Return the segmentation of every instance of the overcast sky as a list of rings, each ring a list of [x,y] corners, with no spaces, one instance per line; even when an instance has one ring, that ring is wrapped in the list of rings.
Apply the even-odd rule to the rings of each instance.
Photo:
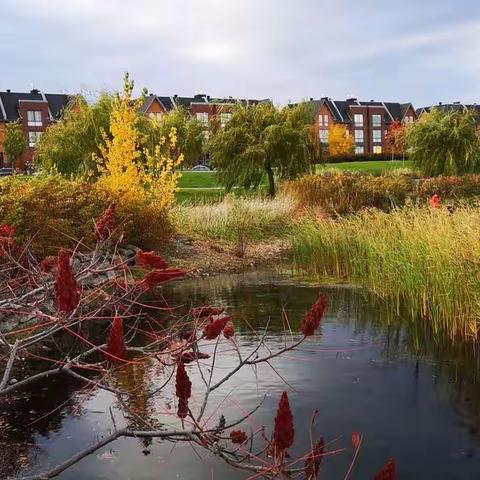
[[[0,90],[30,91],[32,85],[47,92],[95,91],[120,88],[123,73],[128,70],[138,86],[160,95],[189,95],[200,91],[216,96],[243,96],[253,98],[271,98],[280,103],[312,97],[330,96],[340,99],[352,95],[364,100],[412,101],[416,106],[449,101],[480,102],[480,0],[97,0],[0,0]]]

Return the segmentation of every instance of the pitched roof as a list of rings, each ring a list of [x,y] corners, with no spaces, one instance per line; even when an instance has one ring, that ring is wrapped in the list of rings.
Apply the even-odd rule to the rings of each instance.
[[[64,94],[44,94],[37,90],[33,90],[28,93],[4,91],[6,92],[0,92],[0,121],[14,121],[19,119],[18,105],[20,101],[31,101],[48,102],[48,105],[53,118],[58,119],[61,115],[64,109],[68,104],[72,97]]]
[[[417,115],[421,115],[422,113],[431,111],[433,108],[437,108],[452,112],[457,111],[475,110],[477,114],[480,114],[480,105],[474,104],[465,104],[458,102],[446,104],[441,103],[434,105],[424,107],[417,109]]]
[[[324,97],[319,100],[311,100],[307,103],[313,104],[316,114],[318,114],[318,112],[323,105],[327,106],[333,115],[335,122],[342,123],[352,123],[352,108],[357,106],[364,107],[377,107],[385,109],[385,120],[387,123],[393,120],[403,120],[406,113],[411,105],[411,103],[407,103],[403,104],[394,102],[368,101],[359,101],[355,98],[351,98],[346,100],[334,100],[328,97]]]
[[[144,114],[156,99],[163,107],[166,111],[170,111],[174,108],[174,104],[171,97],[164,96],[160,96],[153,94],[149,94],[145,99],[140,109]]]

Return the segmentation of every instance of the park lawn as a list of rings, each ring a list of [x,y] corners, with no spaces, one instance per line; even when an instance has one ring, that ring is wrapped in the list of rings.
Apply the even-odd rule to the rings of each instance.
[[[316,169],[317,173],[330,169],[336,169],[344,171],[361,172],[376,175],[380,175],[385,172],[403,168],[410,168],[411,166],[410,161],[395,160],[390,161],[369,161],[347,162],[332,164],[317,164]]]
[[[220,187],[217,178],[216,172],[210,171],[203,172],[187,171],[183,171],[180,179],[179,186],[181,189],[198,188],[209,188]]]

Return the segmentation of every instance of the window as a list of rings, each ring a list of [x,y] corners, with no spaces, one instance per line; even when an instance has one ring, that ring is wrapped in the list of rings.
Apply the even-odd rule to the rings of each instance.
[[[329,131],[327,130],[321,129],[319,133],[321,143],[328,143],[329,139]]]
[[[410,115],[405,117],[405,123],[410,124],[408,123],[413,123],[414,121],[414,117]]]
[[[163,115],[163,113],[161,112],[150,112],[149,115],[150,119],[155,120],[158,122],[161,122]]]
[[[364,152],[364,147],[362,146],[356,146],[355,149],[355,153],[358,154],[363,154]]]
[[[355,132],[355,142],[358,143],[363,143],[364,141],[364,131],[362,130],[356,129]]]
[[[31,110],[27,111],[27,122],[28,126],[42,126],[42,122],[41,111],[29,111]]]
[[[380,130],[373,130],[373,143],[381,143],[382,141],[382,131]]]
[[[372,116],[372,126],[375,127],[381,127],[381,115],[379,114],[375,114],[373,115]]]
[[[222,113],[221,112],[220,117],[221,126],[224,127],[229,123],[232,117],[232,114],[230,113]]]
[[[208,124],[208,113],[204,112],[201,112],[196,114],[196,118],[205,126],[209,125]]]
[[[363,114],[355,114],[354,116],[354,120],[355,126],[362,127],[363,127],[364,121],[363,117],[364,118]]]
[[[319,115],[319,125],[324,127],[328,127],[329,125],[329,116],[326,114],[322,114],[324,115]]]
[[[373,153],[376,154],[381,154],[382,152],[382,147],[379,145],[375,145],[373,148]]]
[[[34,148],[35,148],[42,135],[43,132],[29,132],[29,147]]]

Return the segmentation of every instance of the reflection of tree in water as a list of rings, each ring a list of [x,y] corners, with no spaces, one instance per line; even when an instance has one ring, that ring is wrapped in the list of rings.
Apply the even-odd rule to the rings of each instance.
[[[325,321],[332,317],[340,324],[345,324],[353,328],[352,336],[361,341],[363,337],[370,339],[380,339],[383,343],[383,355],[390,360],[413,357],[412,372],[413,380],[418,379],[420,369],[427,368],[432,369],[434,383],[440,396],[449,395],[452,406],[458,413],[470,434],[480,437],[480,387],[479,376],[480,358],[473,343],[461,343],[453,344],[449,338],[434,342],[427,325],[418,318],[412,318],[411,313],[402,310],[402,305],[392,305],[359,290],[338,287],[322,289],[327,294],[330,304]],[[192,304],[227,304],[235,315],[237,331],[248,331],[247,322],[256,329],[262,329],[271,318],[270,330],[282,330],[281,308],[286,308],[291,327],[295,329],[318,294],[319,288],[307,288],[297,284],[289,284],[278,278],[260,277],[256,283],[254,275],[247,275],[244,282],[233,276],[221,276],[189,282],[183,282],[168,289],[169,298],[181,299],[189,298]]]
[[[134,395],[126,396],[126,401],[121,401],[120,405],[128,424],[136,430],[154,430],[160,427],[160,423],[154,418],[154,403],[151,395],[151,391],[154,387],[151,372],[149,373],[150,363],[142,360],[138,358],[136,363],[130,363],[115,370],[113,375],[118,389],[124,391],[134,392]],[[152,439],[147,437],[139,440],[147,453],[146,449],[151,445]]]

